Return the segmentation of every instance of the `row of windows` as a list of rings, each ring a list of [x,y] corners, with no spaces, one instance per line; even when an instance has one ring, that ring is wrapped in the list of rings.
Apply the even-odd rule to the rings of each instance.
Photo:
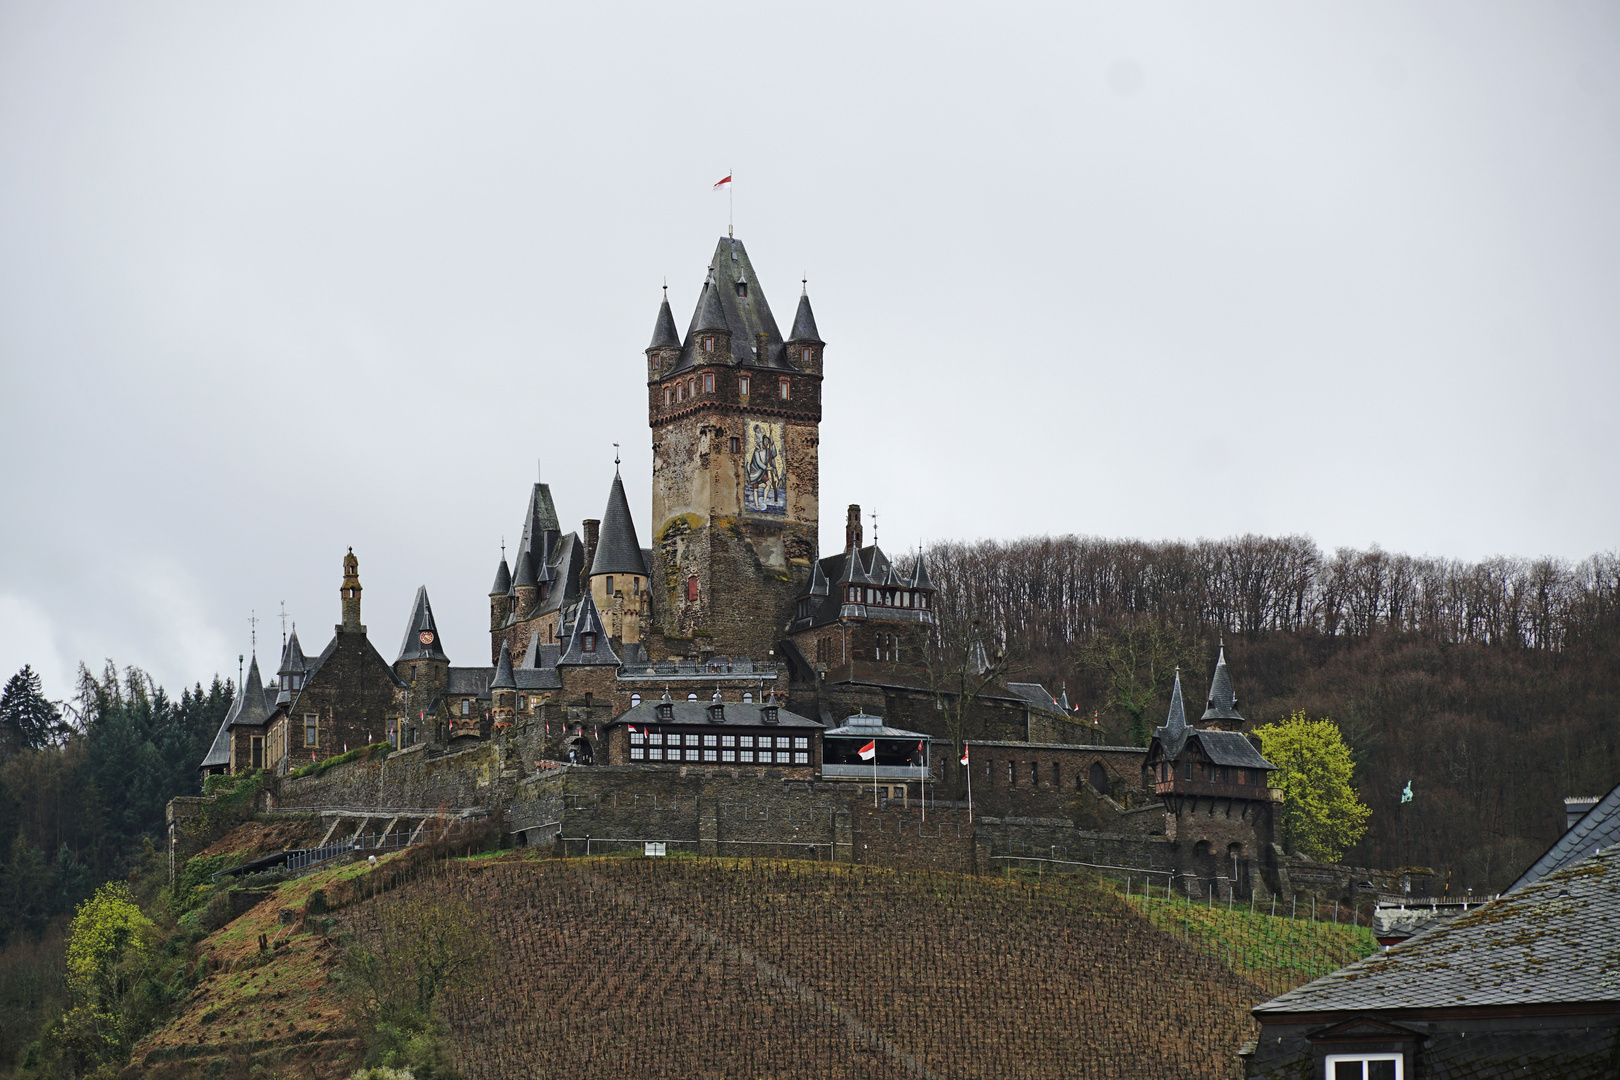
[[[705,372],[701,376],[693,375],[684,380],[680,380],[665,386],[665,407],[698,397],[700,381],[702,394],[713,394],[715,390],[715,377],[713,372]],[[784,401],[791,400],[791,379],[781,376],[778,380],[778,398]],[[740,396],[745,397],[750,396],[751,384],[750,378],[746,375],[739,377],[738,391]]]
[[[1214,783],[1234,783],[1242,785],[1263,785],[1265,781],[1263,770],[1223,766],[1207,763],[1196,763],[1189,761],[1183,763],[1181,779],[1185,781],[1197,780]],[[1157,779],[1161,782],[1168,782],[1174,779],[1174,764],[1167,762],[1160,762],[1157,768]]]
[[[900,658],[900,648],[899,639],[896,635],[888,634],[877,634],[874,649],[874,659],[880,661],[898,662]]]
[[[298,690],[302,688],[303,682],[303,675],[299,674],[294,674],[290,675],[284,674],[280,676],[280,689],[285,690]]]
[[[926,609],[929,607],[929,594],[921,591],[871,588],[858,586],[847,586],[846,591],[846,600],[851,603],[871,605]]]
[[[805,751],[758,751],[738,749],[665,749],[654,747],[631,746],[630,760],[709,762],[797,764],[809,764],[809,754]]]
[[[745,735],[685,733],[684,746],[735,747],[753,748],[756,744],[756,736]],[[630,733],[631,745],[663,745],[666,740],[666,733],[634,731]],[[808,749],[809,743],[808,737],[776,736],[773,741],[778,749]],[[667,733],[667,741],[670,746],[682,745],[683,735],[677,732]],[[757,747],[762,748],[771,748],[774,737],[762,735],[757,737]]]

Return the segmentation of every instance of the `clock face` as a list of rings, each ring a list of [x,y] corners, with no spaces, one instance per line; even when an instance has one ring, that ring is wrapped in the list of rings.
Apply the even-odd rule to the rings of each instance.
[[[420,642],[424,645],[431,645],[434,640],[434,634],[430,631],[423,630],[419,635]]]

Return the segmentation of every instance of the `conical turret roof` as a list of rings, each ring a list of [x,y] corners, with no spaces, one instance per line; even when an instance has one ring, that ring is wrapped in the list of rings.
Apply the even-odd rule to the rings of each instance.
[[[419,586],[400,652],[396,662],[411,660],[439,660],[448,663],[448,658],[442,648],[425,586]]]
[[[616,469],[607,505],[601,521],[599,536],[590,574],[633,574],[645,577],[648,573],[642,554],[621,477]]]
[[[518,565],[516,573],[512,581],[512,589],[528,587],[533,588],[538,587],[533,567],[534,562],[538,559],[538,555],[532,555],[526,551],[520,551],[517,557]]]
[[[788,341],[795,343],[822,344],[806,291],[801,295],[790,335]]]
[[[1224,643],[1222,643],[1207,701],[1207,708],[1201,719],[1205,722],[1214,721],[1242,724],[1245,720],[1236,708],[1236,697],[1224,654]]]
[[[711,275],[711,279],[705,282],[703,294],[699,304],[697,321],[693,329],[697,331],[729,331],[720,297],[720,290],[716,287]]]
[[[229,722],[229,726],[262,726],[268,717],[263,686],[255,654],[251,661],[245,683],[232,711],[233,714]]]
[[[284,649],[278,674],[303,674],[309,669],[309,661],[303,652],[294,627]]]
[[[667,290],[661,303],[649,349],[672,348],[679,348],[681,344],[677,328],[668,299]]]
[[[489,596],[504,596],[512,589],[512,577],[508,563],[504,556],[501,560]]]
[[[1165,725],[1155,732],[1155,737],[1159,739],[1166,757],[1173,761],[1178,758],[1187,741],[1191,729],[1187,726],[1181,685],[1178,668],[1176,672],[1170,704]]]
[[[503,640],[498,659],[495,676],[490,685],[491,690],[505,689],[516,690],[517,686],[513,670],[512,661],[509,645]]]
[[[931,590],[934,588],[928,574],[926,558],[920,551],[915,564],[911,581],[911,587],[917,589],[927,589]]]

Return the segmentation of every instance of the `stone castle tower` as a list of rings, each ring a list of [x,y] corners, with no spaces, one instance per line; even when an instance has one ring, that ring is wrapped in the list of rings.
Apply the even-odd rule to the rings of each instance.
[[[721,238],[683,342],[665,297],[648,350],[649,421],[652,432],[652,566],[648,566],[663,651],[676,654],[765,657],[783,636],[818,555],[818,450],[823,350],[807,295],[802,295],[788,338],[781,335],[741,241]]]

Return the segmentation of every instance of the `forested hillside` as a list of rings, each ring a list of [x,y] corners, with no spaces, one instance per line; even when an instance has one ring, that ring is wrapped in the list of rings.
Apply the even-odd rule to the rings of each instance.
[[[1581,561],[1495,559],[1472,564],[1369,550],[1323,553],[1306,537],[1251,537],[1189,543],[1117,541],[1072,537],[936,545],[925,552],[947,623],[976,629],[992,647],[1004,648],[1013,667],[1067,695],[1086,721],[1096,714],[1102,739],[1139,743],[1164,717],[1174,670],[1180,666],[1195,724],[1223,634],[1241,710],[1253,725],[1275,721],[1297,709],[1337,721],[1355,752],[1362,798],[1374,810],[1367,835],[1345,861],[1378,866],[1428,865],[1451,877],[1451,889],[1495,890],[1510,880],[1562,830],[1562,796],[1602,794],[1620,780],[1615,728],[1620,712],[1620,559],[1610,552]],[[1399,794],[1410,780],[1415,797],[1403,806]]]

